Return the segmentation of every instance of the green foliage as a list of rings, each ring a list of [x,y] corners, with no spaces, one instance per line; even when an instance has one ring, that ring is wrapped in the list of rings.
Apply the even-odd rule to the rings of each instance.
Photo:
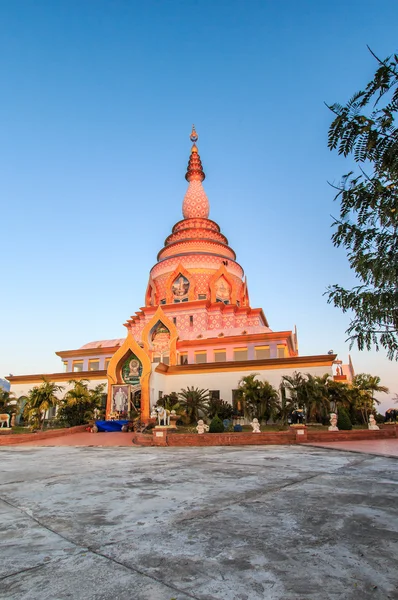
[[[157,406],[161,406],[165,408],[167,410],[176,410],[177,413],[180,406],[177,392],[171,392],[171,393],[167,395],[167,394],[163,395],[156,403]]]
[[[263,420],[268,421],[270,417],[277,413],[280,409],[279,395],[276,389],[268,382],[257,379],[258,373],[254,373],[245,376],[239,381],[238,388],[239,396],[244,408],[245,415],[251,418],[256,418],[260,421]]]
[[[217,415],[222,420],[231,419],[233,414],[233,409],[232,405],[225,401],[221,399],[215,399],[213,398],[209,400],[208,415],[211,419],[212,418]]]
[[[337,426],[339,430],[351,430],[352,428],[352,424],[350,419],[346,411],[343,407],[341,407],[338,412],[338,419]]]
[[[203,416],[207,415],[209,400],[209,391],[207,390],[191,387],[188,386],[186,389],[182,389],[178,396],[180,405],[184,410],[189,422],[195,423]]]
[[[375,410],[375,404],[380,404],[380,401],[374,398],[374,393],[388,393],[388,388],[384,386],[380,385],[380,377],[367,374],[358,374],[353,379],[351,387],[351,396],[354,409],[360,414],[362,423],[367,423],[368,421],[369,414]]]
[[[0,412],[4,413],[5,412],[11,415],[19,412],[22,401],[26,398],[22,396],[18,399],[13,392],[10,392],[0,388]]]
[[[337,103],[328,107],[336,116],[329,130],[329,148],[345,156],[351,155],[360,166],[357,174],[352,171],[345,175],[337,189],[336,199],[340,200],[340,217],[334,221],[335,232],[332,237],[334,245],[346,249],[350,265],[360,283],[349,290],[336,284],[328,288],[328,301],[345,312],[352,311],[353,317],[347,331],[352,346],[355,342],[359,350],[384,347],[389,359],[398,359],[398,136],[398,131],[395,122],[398,106],[398,54],[380,61],[372,52],[378,64],[375,74],[364,90],[356,93],[344,107]]]
[[[25,417],[33,429],[43,428],[46,411],[50,408],[57,405],[59,400],[55,393],[63,391],[63,386],[60,386],[43,378],[43,382],[40,386],[36,386],[29,391],[26,399],[26,403],[24,409],[24,419]]]
[[[307,422],[314,421],[321,423],[326,419],[330,411],[330,394],[329,389],[330,377],[328,373],[322,376],[314,376],[309,373],[305,375],[296,371],[292,376],[282,376],[282,385],[289,400],[287,404],[288,411],[303,409],[306,416]],[[334,388],[333,392],[336,400],[338,388]]]
[[[105,384],[100,384],[90,390],[88,386],[89,380],[83,379],[81,380],[70,380],[68,383],[73,386],[65,395],[62,401],[59,402],[60,406],[57,417],[62,422],[70,426],[75,426],[84,424],[93,419],[103,407]]]
[[[224,426],[222,420],[216,415],[211,421],[209,428],[209,433],[220,433],[224,432]]]

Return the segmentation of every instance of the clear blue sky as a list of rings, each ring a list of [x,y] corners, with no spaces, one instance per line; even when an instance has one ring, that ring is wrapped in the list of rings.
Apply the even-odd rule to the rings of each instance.
[[[124,321],[142,306],[149,271],[173,224],[181,218],[181,206],[186,187],[184,176],[190,148],[190,124],[196,123],[212,218],[221,225],[247,274],[252,307],[262,306],[273,330],[298,327],[301,354],[325,353],[332,348],[345,361],[349,351],[345,333],[349,318],[327,304],[323,293],[329,283],[354,284],[344,252],[334,249],[330,240],[331,215],[338,213],[328,181],[336,182],[352,165],[327,149],[327,131],[332,117],[323,102],[345,101],[368,81],[376,66],[365,45],[384,57],[397,50],[398,5],[396,1],[240,0],[5,0],[0,3],[1,121],[0,155],[1,253],[0,375],[59,371],[60,361],[53,351],[77,348],[88,341],[125,336]],[[356,371],[379,374],[392,393],[398,391],[397,364],[388,362],[384,354],[351,352]]]

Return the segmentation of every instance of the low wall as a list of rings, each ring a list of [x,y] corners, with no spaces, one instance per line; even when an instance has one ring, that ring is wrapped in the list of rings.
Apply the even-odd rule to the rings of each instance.
[[[370,430],[328,431],[312,430],[306,427],[292,428],[286,431],[276,432],[262,432],[258,434],[249,433],[189,434],[179,434],[164,428],[153,429],[151,434],[133,434],[133,445],[182,447],[221,446],[262,445],[275,445],[311,443],[383,439],[397,437],[397,426],[391,426],[374,431]]]
[[[397,426],[391,426],[377,430],[355,430],[331,432],[327,431],[323,432],[318,430],[311,431],[307,429],[307,433],[306,437],[308,442],[320,442],[318,443],[326,442],[349,441],[370,440],[392,438],[397,437]]]
[[[76,433],[84,432],[88,426],[87,424],[69,428],[57,429],[45,431],[40,431],[36,433],[22,434],[4,434],[0,435],[0,446],[13,445],[37,440],[46,439],[68,435]]]

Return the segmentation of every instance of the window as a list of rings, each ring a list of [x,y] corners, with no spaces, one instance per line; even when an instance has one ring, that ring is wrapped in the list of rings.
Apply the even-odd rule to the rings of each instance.
[[[223,304],[227,305],[229,304],[229,300],[224,300],[217,298],[216,297],[216,302],[221,303],[225,303]]]
[[[99,360],[97,359],[90,359],[89,362],[89,371],[94,371],[99,370]]]
[[[163,391],[159,391],[158,394],[158,400],[162,399],[163,395]]]
[[[218,349],[214,351],[214,358],[215,362],[225,362],[226,360],[226,350],[224,349],[220,349],[219,351]]]
[[[166,299],[161,299],[160,302],[161,305],[166,304]]]
[[[234,413],[235,415],[240,416],[244,416],[243,407],[240,397],[239,392],[239,390],[235,389],[233,390],[232,391],[232,402]]]
[[[255,347],[255,356],[256,360],[270,359],[270,350],[269,346],[258,346],[260,347]]]
[[[81,361],[74,360],[73,363],[72,368],[73,372],[82,372],[83,370],[83,363],[82,359]]]
[[[161,362],[166,365],[169,365],[169,356],[167,355],[163,355],[162,358]]]
[[[285,356],[285,346],[278,346],[277,349],[277,357],[280,358],[284,358]]]
[[[247,360],[247,348],[236,348],[238,349],[234,349],[234,360],[237,361],[243,361]]]
[[[68,372],[68,361],[63,361],[64,368],[64,372]]]
[[[199,300],[205,300],[207,297],[207,295],[205,294],[199,294],[198,297]]]
[[[188,364],[188,353],[180,353],[180,365],[184,365]]]
[[[191,314],[189,318],[190,326],[193,326],[193,317]]]
[[[213,400],[220,400],[220,391],[218,390],[209,390],[210,399]]]
[[[173,317],[173,322],[175,326],[177,322],[177,318],[175,317]]]
[[[105,370],[107,370],[110,362],[111,358],[106,358],[105,361]]]
[[[207,353],[205,352],[199,352],[195,353],[195,360],[196,364],[202,364],[207,363]]]
[[[154,356],[153,359],[153,363],[160,363],[160,356]]]

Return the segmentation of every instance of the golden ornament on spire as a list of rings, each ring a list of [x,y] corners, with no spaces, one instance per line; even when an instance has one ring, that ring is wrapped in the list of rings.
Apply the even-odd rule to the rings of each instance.
[[[192,127],[192,131],[190,135],[190,139],[193,143],[191,150],[191,154],[189,159],[187,172],[185,177],[188,182],[195,181],[200,181],[202,182],[205,178],[205,174],[203,170],[201,161],[196,144],[198,139],[198,135],[195,129],[194,124]]]
[[[196,126],[192,125],[192,131],[190,135],[190,140],[195,144],[197,142],[198,138],[197,131],[196,133],[195,127]]]

